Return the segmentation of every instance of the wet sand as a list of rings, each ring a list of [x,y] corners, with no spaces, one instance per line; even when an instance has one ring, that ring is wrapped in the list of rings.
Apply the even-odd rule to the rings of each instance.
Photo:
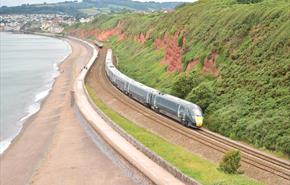
[[[61,74],[56,80],[51,92],[42,105],[40,111],[28,120],[19,136],[15,139],[7,151],[0,157],[0,174],[1,176],[0,185],[19,185],[28,184],[51,185],[58,184],[67,185],[106,184],[134,184],[131,180],[99,150],[82,129],[73,109],[73,102],[72,92],[74,80],[82,68],[88,61],[92,55],[92,51],[88,47],[76,41],[68,40],[72,47],[72,54],[61,64],[60,68]]]

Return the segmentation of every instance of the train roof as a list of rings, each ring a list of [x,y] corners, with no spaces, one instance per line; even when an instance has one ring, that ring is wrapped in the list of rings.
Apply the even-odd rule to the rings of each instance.
[[[99,47],[103,47],[103,43],[99,41],[95,40],[94,43]]]
[[[201,108],[197,105],[193,103],[182,99],[168,94],[162,94],[161,96],[174,100],[187,106],[189,106],[195,109],[200,109],[201,111]]]

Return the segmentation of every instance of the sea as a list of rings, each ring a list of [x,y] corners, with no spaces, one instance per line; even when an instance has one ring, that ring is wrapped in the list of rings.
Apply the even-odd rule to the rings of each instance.
[[[4,32],[0,32],[0,155],[8,148],[12,141],[20,132],[26,120],[40,109],[41,103],[49,93],[57,76],[59,75],[58,66],[71,52],[71,47],[66,41],[54,38],[27,34],[17,34]]]

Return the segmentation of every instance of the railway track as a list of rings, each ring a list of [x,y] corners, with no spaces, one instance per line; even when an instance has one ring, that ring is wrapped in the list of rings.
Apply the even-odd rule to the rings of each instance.
[[[104,60],[101,60],[101,63],[97,64],[97,73],[95,73],[97,79],[102,86],[106,93],[110,94],[124,104],[139,113],[151,120],[157,124],[160,124],[192,140],[197,141],[208,147],[212,148],[222,153],[224,153],[232,149],[236,149],[241,151],[242,158],[242,162],[246,163],[250,165],[263,170],[274,174],[290,182],[290,163],[263,153],[234,141],[228,139],[224,137],[209,131],[203,128],[199,130],[193,130],[182,126],[178,123],[172,120],[157,113],[150,109],[144,108],[144,106],[126,96],[114,86],[111,83],[106,76],[105,71]],[[105,49],[100,50],[100,55],[105,55]]]

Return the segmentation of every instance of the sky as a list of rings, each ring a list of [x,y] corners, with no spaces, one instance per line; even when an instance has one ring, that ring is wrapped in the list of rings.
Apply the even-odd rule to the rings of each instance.
[[[48,3],[52,3],[66,1],[64,0],[0,0],[0,7],[5,5],[6,6],[15,6],[23,4],[27,4],[27,3],[31,4],[47,2]],[[142,2],[148,1],[165,2],[193,2],[196,0],[135,0],[138,1],[144,1]],[[82,0],[77,0],[80,1]]]

